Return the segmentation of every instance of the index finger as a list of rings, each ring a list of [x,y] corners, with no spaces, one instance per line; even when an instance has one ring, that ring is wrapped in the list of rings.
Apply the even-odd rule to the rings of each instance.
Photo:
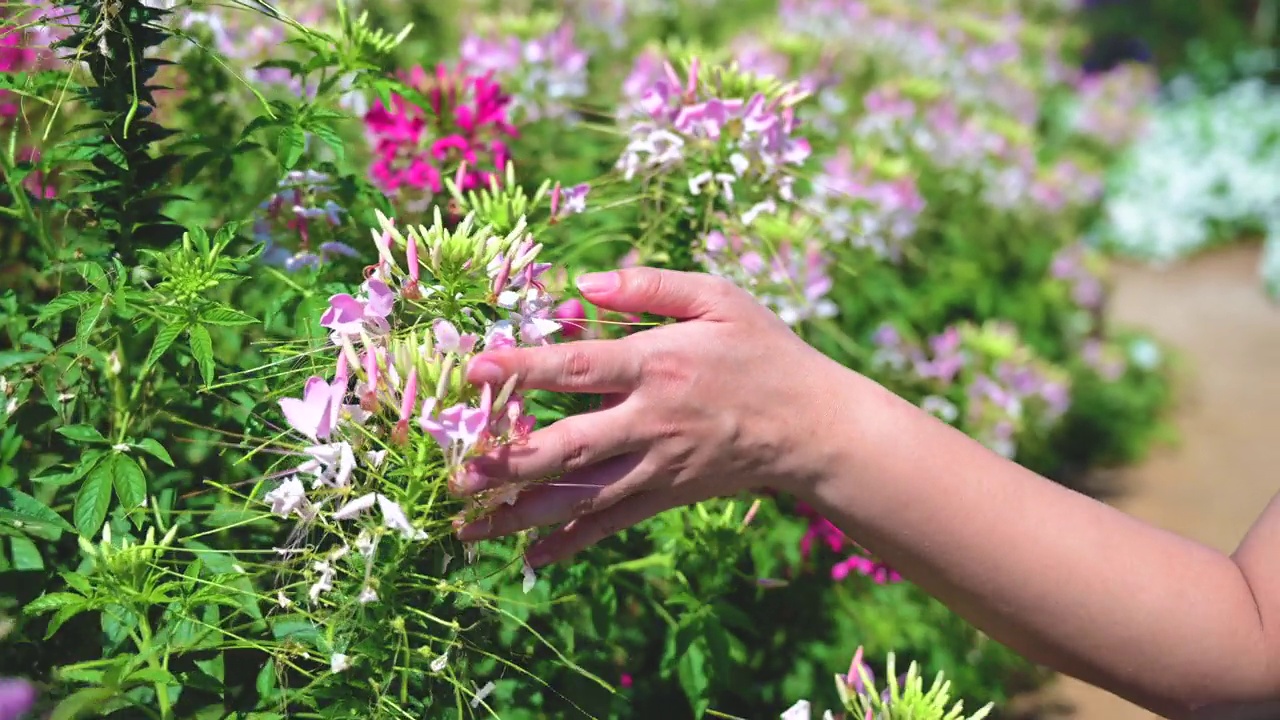
[[[537,389],[560,392],[607,394],[627,392],[636,389],[640,380],[640,361],[636,348],[625,339],[580,341],[537,347],[506,349],[484,352],[473,358],[467,369],[467,378],[470,383],[501,386],[514,376],[519,389]]]

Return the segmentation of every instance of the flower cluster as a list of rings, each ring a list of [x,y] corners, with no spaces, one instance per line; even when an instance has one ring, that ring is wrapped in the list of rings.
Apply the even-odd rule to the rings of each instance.
[[[277,599],[282,609],[301,603],[316,612],[348,602],[371,606],[401,591],[395,564],[431,556],[448,567],[449,517],[439,493],[450,477],[473,454],[526,437],[535,423],[513,386],[470,388],[461,377],[469,359],[479,350],[545,343],[560,326],[551,316],[552,304],[539,279],[549,266],[536,261],[540,248],[522,220],[506,237],[495,236],[469,216],[450,232],[437,211],[434,226],[401,230],[385,216],[374,236],[379,255],[358,292],[333,294],[319,324],[329,332],[326,370],[309,377],[300,397],[285,397],[278,403],[292,433],[306,443],[300,464],[280,474],[278,484],[261,498],[274,514],[311,531],[320,527],[334,541],[315,551],[293,546],[280,549],[283,555],[310,555],[301,581],[281,588]],[[378,631],[366,626],[334,641],[331,659],[333,673],[349,668],[363,634]],[[518,487],[480,497],[480,505],[514,501]],[[449,647],[431,650],[442,668]],[[534,579],[525,567],[526,593]],[[463,290],[451,296],[444,286]]]
[[[907,342],[891,325],[883,325],[872,338],[877,350],[872,363],[877,367],[896,370],[927,390],[920,407],[949,423],[963,421],[965,431],[999,454],[1012,458],[1016,455],[1018,435],[1033,422],[1038,429],[1051,427],[1065,414],[1070,404],[1070,384],[1064,372],[1040,360],[1025,346],[1020,343],[1015,330],[1006,324],[993,322],[979,327],[969,324],[953,326],[929,339],[926,347]]]
[[[861,547],[854,543],[833,524],[811,507],[803,503],[797,503],[796,511],[808,520],[808,527],[801,541],[800,548],[802,557],[807,558],[812,555],[816,542],[826,545],[831,552],[839,553],[853,547],[854,552],[835,564],[830,569],[830,577],[837,582],[845,580],[852,574],[860,575],[868,578],[878,585],[901,582],[903,578],[887,564],[869,557]]]
[[[420,67],[414,68],[404,80],[428,97],[429,107],[422,108],[397,95],[391,96],[391,107],[378,101],[363,118],[375,158],[370,171],[373,180],[386,194],[397,195],[409,190],[429,196],[444,191],[446,178],[452,176],[462,191],[490,186],[491,181],[499,181],[511,155],[506,142],[519,133],[508,117],[510,99],[489,74],[471,74],[439,65],[431,77]]]
[[[684,81],[670,63],[664,64],[661,77],[644,88],[639,107],[642,116],[628,128],[629,141],[616,165],[628,181],[640,175],[675,175],[683,171],[689,194],[695,196],[705,193],[721,196],[728,204],[751,189],[761,194],[756,203],[742,216],[744,226],[762,213],[777,211],[777,200],[792,201],[794,178],[789,172],[804,163],[810,154],[809,141],[795,134],[797,122],[787,94],[769,100],[763,92],[748,97],[723,99],[708,93],[699,77],[699,63],[694,60]]]
[[[262,258],[264,262],[293,271],[305,267],[317,267],[335,256],[355,257],[358,253],[351,246],[335,239],[344,222],[345,211],[333,198],[331,180],[328,175],[314,171],[290,171],[278,184],[276,192],[259,206],[254,222],[254,236],[264,247]]]
[[[1076,131],[1109,147],[1117,148],[1130,144],[1145,130],[1145,112],[1156,97],[1158,89],[1158,79],[1150,66],[1140,63],[1125,63],[1106,73],[1085,75],[1078,81],[1073,126]]]
[[[916,233],[919,217],[925,209],[925,202],[910,175],[890,180],[876,179],[869,168],[856,165],[852,152],[846,146],[826,161],[822,174],[815,179],[813,193],[808,202],[819,221],[827,238],[838,243],[849,243],[856,247],[867,248],[882,256],[898,260],[903,245]]]
[[[1094,250],[1081,242],[1063,248],[1053,259],[1050,271],[1053,278],[1068,283],[1071,289],[1071,297],[1075,304],[1086,310],[1096,311],[1101,309],[1104,299],[1105,288],[1098,267],[1099,259]]]
[[[832,280],[827,271],[828,262],[819,243],[811,240],[799,246],[791,242],[784,242],[771,247],[757,239],[713,230],[701,239],[697,258],[706,271],[726,278],[752,293],[790,326],[809,319],[834,317],[838,308],[826,297],[832,288]]]
[[[513,35],[471,34],[461,43],[461,64],[475,72],[490,73],[512,93],[511,112],[513,120],[522,122],[546,119],[574,119],[577,115],[571,105],[588,93],[587,75],[588,53],[575,43],[574,27],[570,24],[562,24],[550,32],[528,39],[522,39]]]

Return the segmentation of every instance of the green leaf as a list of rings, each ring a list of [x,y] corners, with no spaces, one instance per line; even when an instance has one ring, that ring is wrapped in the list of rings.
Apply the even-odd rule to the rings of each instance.
[[[107,438],[101,434],[101,432],[94,428],[86,425],[73,425],[56,428],[56,431],[63,436],[78,442],[93,443],[108,443]]]
[[[0,351],[0,372],[7,370],[14,366],[32,363],[40,360],[45,356],[44,353],[29,351]]]
[[[700,643],[696,642],[688,646],[678,662],[678,680],[688,699],[694,707],[696,716],[701,717],[707,708],[706,692],[709,686],[706,658]]]
[[[43,322],[71,309],[85,306],[99,300],[100,296],[85,291],[72,291],[63,293],[47,303],[38,315],[37,322]]]
[[[0,488],[0,522],[19,527],[28,534],[49,541],[57,541],[63,532],[73,532],[74,528],[53,510],[35,498],[20,491],[10,488]]]
[[[190,347],[193,355],[200,368],[202,376],[206,385],[212,384],[214,377],[214,361],[211,338],[207,329],[200,325],[191,325],[189,331]]]
[[[58,705],[50,716],[49,720],[76,720],[84,716],[89,712],[101,706],[116,695],[116,690],[108,688],[87,688],[78,691],[69,696]]]
[[[258,693],[261,698],[270,698],[276,686],[276,675],[274,658],[269,658],[257,675],[256,684],[256,688]]]
[[[73,512],[73,519],[76,529],[83,538],[95,538],[108,513],[112,492],[114,468],[114,462],[110,458],[96,466],[88,475],[76,496]]]
[[[135,461],[126,455],[118,454],[108,460],[112,465],[113,482],[116,494],[125,510],[130,510],[142,506],[146,499],[147,486],[145,477],[141,469]]]
[[[333,150],[337,162],[343,162],[345,155],[345,150],[342,138],[334,129],[326,125],[316,123],[309,127],[311,132]]]
[[[73,607],[85,604],[87,600],[84,596],[75,593],[59,592],[44,594],[29,603],[22,609],[23,614],[33,616],[60,610],[66,607]]]
[[[227,307],[214,307],[200,314],[200,319],[206,324],[221,326],[236,326],[253,324],[258,321],[251,316]]]
[[[81,314],[77,322],[75,341],[80,348],[87,347],[91,334],[105,311],[108,304],[104,303],[89,305]]]
[[[145,361],[141,372],[146,373],[164,354],[186,328],[186,324],[180,323],[164,326],[158,333]]]
[[[277,154],[286,170],[292,169],[301,158],[306,146],[304,133],[302,129],[296,126],[291,126],[281,129]]]
[[[151,438],[147,438],[133,444],[133,446],[157,458],[172,468],[174,463],[168,451],[157,441]]]
[[[44,563],[38,548],[29,538],[21,536],[10,537],[12,561],[15,570],[44,570]]]

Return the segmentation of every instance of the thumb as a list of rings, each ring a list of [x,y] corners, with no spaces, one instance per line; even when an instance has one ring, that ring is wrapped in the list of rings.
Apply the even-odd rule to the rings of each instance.
[[[587,300],[604,309],[628,313],[645,313],[682,320],[698,318],[715,313],[739,291],[727,280],[705,273],[685,272],[644,267],[637,267],[608,272],[583,274],[576,279],[577,286]]]

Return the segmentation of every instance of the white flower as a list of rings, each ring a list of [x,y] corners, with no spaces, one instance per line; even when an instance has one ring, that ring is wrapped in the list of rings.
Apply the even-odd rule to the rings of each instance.
[[[264,501],[270,505],[272,513],[286,519],[296,512],[300,516],[305,516],[304,510],[309,506],[304,485],[295,475],[286,479],[276,488],[264,496]]]
[[[362,530],[355,541],[355,546],[358,552],[366,558],[371,557],[376,547],[376,542],[370,533],[366,530]]]
[[[339,488],[347,486],[356,463],[350,444],[343,442],[308,447],[304,452],[312,458],[298,467],[298,472],[306,472],[314,475],[313,487],[325,486]]]
[[[448,649],[438,657],[432,660],[429,666],[431,671],[435,673],[439,673],[447,666],[448,660]]]
[[[800,700],[781,715],[781,720],[811,720],[811,705],[809,701],[805,700]]]
[[[120,443],[112,445],[112,450],[119,453],[126,453],[130,448],[129,444],[123,443]]]
[[[523,575],[523,580],[522,587],[525,594],[529,593],[535,586],[537,578],[534,570],[526,558],[524,562],[522,571]]]
[[[375,493],[369,493],[348,502],[332,514],[333,519],[339,521],[343,521],[352,519],[363,512],[373,507],[379,496]]]
[[[366,452],[365,457],[371,468],[379,468],[384,463],[389,451],[385,450],[371,451]]]
[[[322,561],[314,564],[314,569],[320,573],[320,577],[312,584],[308,591],[309,597],[312,603],[317,602],[321,594],[333,590],[332,582],[336,576],[336,571],[328,562]]]
[[[379,601],[379,597],[376,591],[370,586],[365,586],[362,590],[357,599],[360,604],[368,604]]]
[[[489,681],[477,691],[470,703],[471,708],[475,709],[479,707],[497,687],[493,681]]]
[[[336,673],[340,673],[350,668],[350,659],[346,654],[340,653],[334,653],[331,657],[330,662],[331,672]]]
[[[425,532],[412,526],[406,516],[403,510],[398,504],[382,495],[377,495],[377,501],[382,514],[385,527],[400,532],[406,539],[415,540],[425,540],[427,536]]]
[[[283,590],[278,590],[277,597],[277,603],[280,608],[286,609],[292,606],[293,602],[284,594]]]

